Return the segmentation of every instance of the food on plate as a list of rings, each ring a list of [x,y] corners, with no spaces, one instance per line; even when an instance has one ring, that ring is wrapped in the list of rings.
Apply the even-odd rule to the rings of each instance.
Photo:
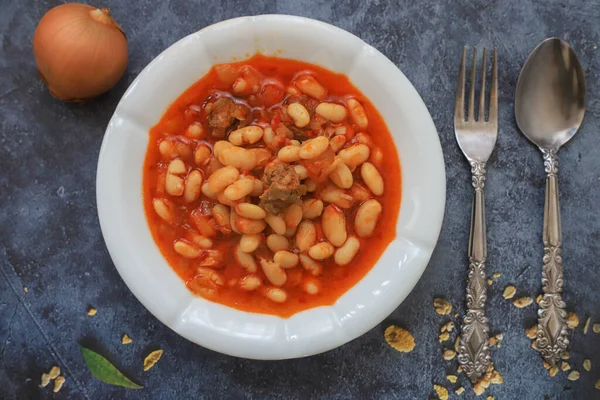
[[[401,172],[396,148],[384,121],[372,104],[342,75],[299,61],[257,55],[243,62],[217,65],[175,101],[151,131],[144,167],[143,193],[146,215],[154,240],[169,263],[195,294],[238,309],[287,317],[305,309],[332,304],[370,271],[393,238],[400,204]]]

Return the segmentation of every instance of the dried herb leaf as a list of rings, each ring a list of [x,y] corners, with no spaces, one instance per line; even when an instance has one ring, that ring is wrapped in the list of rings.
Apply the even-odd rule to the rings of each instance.
[[[94,376],[101,381],[109,384],[134,389],[142,389],[143,387],[133,382],[124,375],[113,365],[105,358],[99,354],[82,346],[80,346],[87,367]]]

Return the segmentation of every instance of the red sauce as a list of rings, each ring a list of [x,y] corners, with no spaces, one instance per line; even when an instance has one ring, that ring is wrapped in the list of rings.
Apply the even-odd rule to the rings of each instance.
[[[288,280],[281,288],[287,292],[287,300],[282,303],[273,302],[258,291],[245,291],[236,284],[248,272],[237,263],[233,254],[235,246],[239,243],[240,235],[233,233],[226,235],[219,233],[213,238],[214,250],[221,251],[222,261],[216,271],[223,276],[226,283],[209,296],[209,300],[241,310],[287,317],[304,310],[333,303],[369,272],[394,237],[401,196],[401,173],[396,148],[384,120],[368,99],[344,76],[304,62],[260,55],[256,55],[248,60],[228,65],[218,73],[214,67],[206,75],[183,93],[167,110],[158,124],[151,129],[143,174],[143,197],[146,216],[154,240],[169,264],[193,292],[197,291],[195,278],[201,259],[186,259],[173,250],[173,243],[195,229],[190,217],[192,211],[202,214],[202,210],[210,216],[209,210],[216,201],[201,195],[197,202],[187,203],[180,197],[170,196],[164,192],[164,177],[168,162],[159,151],[159,143],[166,138],[174,139],[192,151],[182,151],[179,157],[192,168],[202,170],[206,179],[206,166],[198,167],[194,162],[193,151],[201,144],[212,145],[218,140],[211,137],[206,118],[207,97],[222,92],[231,92],[231,83],[240,75],[239,67],[252,66],[260,75],[261,90],[255,95],[242,97],[243,101],[251,107],[255,122],[270,122],[273,127],[282,121],[268,113],[289,96],[285,91],[299,75],[310,74],[329,91],[326,101],[344,104],[347,98],[356,98],[363,106],[370,122],[366,131],[372,138],[371,155],[378,150],[383,156],[380,162],[372,161],[381,172],[385,186],[384,195],[375,197],[382,206],[383,211],[373,236],[360,239],[361,248],[350,264],[343,266],[335,264],[332,257],[322,263],[324,272],[316,278],[320,283],[320,292],[314,295],[307,294],[302,288],[302,281],[311,275],[300,266],[286,270]],[[153,207],[154,198],[167,198],[176,204],[177,218],[174,222],[166,222],[158,216]],[[191,123],[201,123],[208,135],[201,140],[186,136],[186,130]],[[348,234],[353,233],[354,217],[359,203],[345,210]],[[354,132],[361,132],[349,116],[346,123],[349,127],[347,146],[357,141]],[[358,167],[353,173],[355,181],[363,184]],[[316,223],[319,238],[323,237],[320,224]],[[257,263],[262,281],[269,284]],[[263,140],[249,147],[264,147]],[[267,225],[264,236],[272,232]],[[314,197],[309,193],[306,197]]]

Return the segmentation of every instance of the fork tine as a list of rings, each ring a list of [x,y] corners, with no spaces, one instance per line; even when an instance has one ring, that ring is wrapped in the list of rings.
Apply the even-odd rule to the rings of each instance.
[[[455,106],[455,123],[463,123],[465,118],[464,115],[464,103],[465,81],[465,77],[466,73],[465,69],[466,59],[466,47],[464,47],[462,54],[456,93]]]
[[[481,79],[481,84],[479,98],[479,102],[480,102],[479,106],[478,121],[483,123],[485,120],[485,104],[486,82],[486,49],[484,46],[482,56]]]
[[[475,99],[475,78],[476,60],[477,50],[475,46],[473,49],[473,57],[471,70],[470,85],[470,91],[468,108],[467,121],[475,121],[474,107]]]
[[[489,118],[489,122],[493,123],[497,123],[498,119],[498,92],[497,94],[498,86],[497,58],[497,50],[495,47],[493,50],[492,65],[492,81],[490,91],[490,101]]]

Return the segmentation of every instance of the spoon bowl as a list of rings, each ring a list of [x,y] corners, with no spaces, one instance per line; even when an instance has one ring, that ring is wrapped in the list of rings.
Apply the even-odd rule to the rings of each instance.
[[[515,111],[517,123],[520,129],[526,137],[540,148],[556,150],[574,136],[581,124],[585,113],[585,94],[586,90],[583,71],[574,51],[566,41],[556,38],[550,38],[538,45],[527,59],[520,74],[517,85],[515,103]]]

